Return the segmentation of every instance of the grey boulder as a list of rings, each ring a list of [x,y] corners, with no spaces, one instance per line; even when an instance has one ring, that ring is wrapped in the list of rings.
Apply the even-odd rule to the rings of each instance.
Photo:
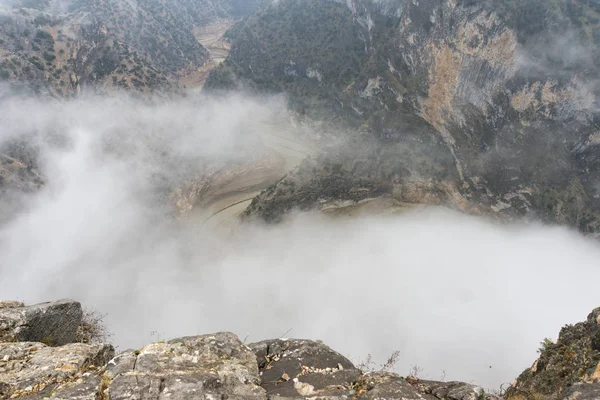
[[[250,344],[251,349],[256,353],[263,387],[267,392],[270,399],[283,398],[302,398],[317,397],[321,399],[340,399],[351,398],[355,392],[351,387],[361,375],[360,371],[346,358],[320,342],[308,340],[287,340],[277,339]]]
[[[39,304],[26,307],[19,307],[20,303],[10,302],[2,302],[6,306],[0,309],[0,342],[39,342],[51,346],[60,346],[75,342],[77,337],[77,330],[81,323],[83,313],[81,303],[71,300],[61,300],[59,301]]]

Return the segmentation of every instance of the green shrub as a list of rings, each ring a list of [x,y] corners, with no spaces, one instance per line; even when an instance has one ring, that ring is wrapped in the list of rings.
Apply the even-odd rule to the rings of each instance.
[[[40,70],[45,70],[45,66],[43,64],[40,59],[35,56],[33,56],[29,58],[30,63]]]
[[[34,36],[34,41],[41,43],[44,42],[49,44],[52,45],[54,44],[54,40],[50,33],[44,30],[40,29],[36,32],[35,38]]]
[[[55,60],[56,58],[57,57],[53,54],[45,51],[43,54],[44,59],[49,62],[51,62]]]

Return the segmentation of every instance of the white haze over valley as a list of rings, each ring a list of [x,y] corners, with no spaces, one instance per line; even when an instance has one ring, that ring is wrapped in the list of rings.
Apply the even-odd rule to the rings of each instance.
[[[268,122],[281,116],[283,105],[278,99],[256,100],[239,96],[220,100],[192,98],[153,105],[140,103],[125,97],[111,99],[91,98],[65,102],[6,100],[0,105],[0,137],[3,141],[25,134],[41,146],[41,168],[48,182],[39,193],[22,199],[22,211],[0,227],[0,297],[32,303],[71,297],[106,314],[106,322],[120,351],[161,339],[230,330],[249,342],[283,336],[319,339],[358,363],[370,353],[379,364],[396,349],[401,352],[397,372],[405,376],[414,364],[421,368],[423,378],[461,380],[495,388],[512,380],[534,361],[539,343],[545,337],[555,338],[562,325],[583,320],[598,303],[600,246],[567,229],[528,225],[503,225],[441,209],[423,209],[400,216],[380,218],[333,219],[314,214],[295,215],[278,225],[243,224],[232,232],[216,230],[193,220],[171,218],[163,207],[165,196],[156,189],[187,175],[191,166],[207,162],[222,164],[245,158],[258,143],[248,122]]]

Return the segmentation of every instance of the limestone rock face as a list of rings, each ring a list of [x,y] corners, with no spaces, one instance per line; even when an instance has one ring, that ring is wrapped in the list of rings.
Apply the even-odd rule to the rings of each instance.
[[[20,398],[29,395],[48,393],[56,387],[81,379],[85,373],[90,373],[105,365],[114,355],[114,349],[111,345],[96,344],[90,345],[86,344],[74,343],[58,347],[50,347],[40,343],[24,342],[16,343],[0,343],[0,398]]]
[[[59,346],[75,342],[76,340],[77,329],[81,323],[82,315],[81,304],[72,300],[61,300],[55,302],[45,303],[24,307],[16,307],[17,303],[6,303],[13,305],[8,308],[0,308],[0,342],[13,342],[17,341],[28,342],[40,342],[50,346]]]
[[[309,340],[279,340],[263,341],[249,345],[257,356],[263,388],[267,391],[269,398],[300,398],[315,397],[331,399],[336,398],[351,398],[353,393],[352,386],[362,373],[349,360],[322,343]]]
[[[149,345],[136,352],[128,351],[111,360],[103,377],[105,387],[101,388],[104,397],[112,400],[121,399],[197,399],[201,398],[266,399],[266,392],[259,386],[258,369],[255,354],[241,342],[238,337],[230,333],[217,333],[212,335],[189,337]]]

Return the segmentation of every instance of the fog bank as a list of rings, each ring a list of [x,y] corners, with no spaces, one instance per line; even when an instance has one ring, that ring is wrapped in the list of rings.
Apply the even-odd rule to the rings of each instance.
[[[397,371],[404,376],[414,364],[423,369],[423,378],[464,380],[493,388],[510,381],[535,360],[538,343],[545,337],[555,338],[562,324],[580,321],[598,304],[597,283],[600,279],[600,246],[566,229],[519,225],[503,226],[441,209],[422,210],[396,217],[337,220],[309,214],[296,216],[277,226],[243,225],[229,234],[188,221],[168,218],[154,196],[158,186],[184,177],[190,168],[206,162],[223,164],[252,156],[258,145],[248,121],[272,122],[281,117],[281,101],[238,97],[219,101],[190,99],[162,105],[143,105],[129,99],[92,99],[46,104],[31,100],[8,101],[0,106],[0,116],[6,123],[0,129],[3,140],[32,134],[40,151],[40,165],[48,184],[28,202],[22,213],[0,228],[0,297],[32,303],[70,297],[107,314],[107,322],[120,349],[139,347],[153,340],[228,330],[251,342],[283,335],[321,340],[357,362],[371,354],[380,362],[396,349],[401,353]]]

